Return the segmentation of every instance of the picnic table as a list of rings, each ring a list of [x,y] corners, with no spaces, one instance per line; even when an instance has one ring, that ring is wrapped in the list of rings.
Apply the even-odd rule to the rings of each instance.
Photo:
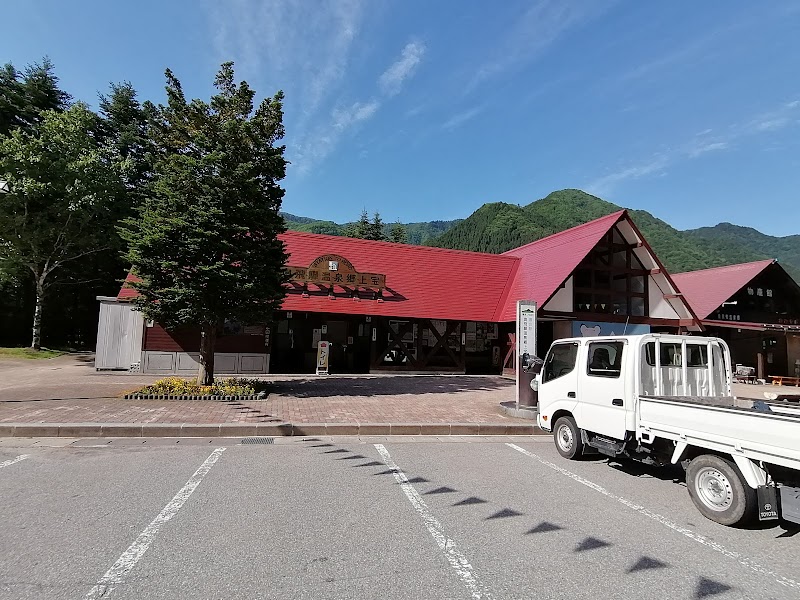
[[[789,385],[800,386],[800,378],[796,377],[784,376],[774,376],[770,375],[769,378],[771,381],[772,385],[778,385],[776,386],[785,385]]]

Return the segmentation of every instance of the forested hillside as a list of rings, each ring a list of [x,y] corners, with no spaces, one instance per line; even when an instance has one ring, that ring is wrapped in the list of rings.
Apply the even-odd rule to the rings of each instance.
[[[354,223],[337,224],[335,222],[294,215],[289,213],[282,212],[287,228],[291,230],[322,234],[345,236]],[[443,221],[419,222],[402,224],[407,234],[407,243],[411,244],[422,245],[445,232],[461,220]],[[389,239],[391,229],[396,223],[385,223],[384,228],[385,237]]]
[[[545,198],[524,206],[501,203],[485,204],[470,216],[428,244],[441,247],[499,253],[620,210],[620,207],[579,190],[569,189],[551,193]],[[726,224],[681,232],[646,211],[629,210],[633,219],[666,267],[674,273],[769,258],[778,258],[784,268],[797,279],[800,279],[800,235],[781,238],[768,236],[753,229]]]

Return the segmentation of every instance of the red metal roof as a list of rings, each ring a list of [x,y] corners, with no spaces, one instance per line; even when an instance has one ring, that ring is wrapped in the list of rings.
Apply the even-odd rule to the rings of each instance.
[[[540,308],[545,304],[583,259],[611,228],[620,220],[627,217],[627,212],[622,210],[609,215],[550,236],[509,251],[501,255],[518,258],[520,262],[513,285],[509,289],[503,305],[496,314],[494,320],[500,322],[516,320],[516,300],[534,300]]]
[[[362,300],[351,299],[340,288],[336,288],[335,300],[320,292],[317,286],[309,284],[309,297],[303,297],[297,293],[288,294],[282,306],[283,310],[318,312],[479,321],[492,321],[505,292],[508,288],[518,261],[513,257],[489,254],[298,232],[288,231],[279,237],[284,241],[289,257],[287,264],[293,266],[308,266],[317,258],[326,254],[338,254],[349,260],[357,271],[385,274],[387,289],[382,292],[383,302],[371,299],[371,292],[361,293]],[[136,295],[135,290],[123,286],[118,299],[130,299]],[[135,281],[130,274],[126,281]]]
[[[516,319],[516,301],[522,299],[535,300],[540,307],[544,305],[590,251],[618,221],[629,218],[626,211],[622,210],[498,255],[289,231],[280,236],[290,256],[287,265],[305,267],[324,254],[338,254],[349,260],[357,271],[385,274],[387,287],[380,302],[371,298],[371,292],[363,293],[360,300],[351,299],[341,288],[335,288],[335,298],[331,298],[317,286],[309,284],[309,297],[290,292],[282,306],[283,310],[479,321],[508,322]],[[117,298],[129,299],[137,295],[133,289],[123,286]],[[136,281],[130,274],[126,281]]]
[[[672,275],[672,279],[699,318],[703,321],[726,301],[744,287],[754,278],[766,268],[776,261],[773,259],[759,261],[688,272]]]
[[[314,296],[314,285],[308,285],[312,293],[306,298],[296,294],[289,294],[283,304],[284,310],[480,321],[491,321],[507,287],[516,263],[514,258],[497,255],[289,231],[281,236],[290,255],[288,264],[299,266],[309,265],[318,257],[325,254],[338,254],[350,260],[357,271],[386,274],[387,290],[383,292],[384,302],[369,299],[355,300],[345,297],[337,297],[334,301],[325,295]]]
[[[132,283],[140,281],[140,279],[131,273],[128,274],[117,296],[117,300],[129,300],[137,296],[138,294],[135,290],[127,285],[128,283]]]

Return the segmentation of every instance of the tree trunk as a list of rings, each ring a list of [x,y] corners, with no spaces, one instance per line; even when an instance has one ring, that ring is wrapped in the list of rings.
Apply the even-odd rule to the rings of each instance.
[[[44,291],[44,287],[42,279],[37,277],[36,284],[36,294],[35,309],[33,323],[31,348],[37,350],[41,349],[41,331]]]
[[[211,385],[214,381],[214,354],[217,328],[215,323],[203,323],[201,332],[200,363],[197,381],[198,385]]]

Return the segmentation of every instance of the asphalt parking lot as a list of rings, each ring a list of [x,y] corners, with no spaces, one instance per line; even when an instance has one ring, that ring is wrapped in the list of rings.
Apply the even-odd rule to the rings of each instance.
[[[693,507],[677,470],[659,470],[601,460],[570,462],[558,456],[549,437],[474,437],[426,438],[410,437],[276,439],[270,444],[243,444],[241,439],[188,439],[50,440],[0,439],[0,598],[72,599],[77,598],[571,598],[800,598],[800,533],[777,525],[733,530],[705,520]]]

